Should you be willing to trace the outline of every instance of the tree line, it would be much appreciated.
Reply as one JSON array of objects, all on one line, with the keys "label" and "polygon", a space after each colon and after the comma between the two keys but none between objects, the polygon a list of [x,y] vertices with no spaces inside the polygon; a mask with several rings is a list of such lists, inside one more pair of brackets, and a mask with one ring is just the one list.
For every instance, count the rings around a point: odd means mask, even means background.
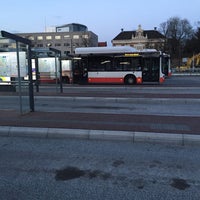
[{"label": "tree line", "polygon": [[200,53],[200,20],[197,24],[197,28],[193,28],[193,27],[187,19],[182,19],[178,17],[171,17],[165,22],[161,23],[159,27],[159,31],[167,38],[166,44],[164,48],[164,51],[168,52],[171,56],[172,58],[181,60],[181,58],[186,57],[190,57],[195,54]]}]

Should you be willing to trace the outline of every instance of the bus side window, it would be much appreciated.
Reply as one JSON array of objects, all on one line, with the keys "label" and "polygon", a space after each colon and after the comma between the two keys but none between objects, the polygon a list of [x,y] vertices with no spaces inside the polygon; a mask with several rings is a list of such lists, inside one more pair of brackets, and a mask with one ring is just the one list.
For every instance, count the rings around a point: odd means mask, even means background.
[{"label": "bus side window", "polygon": [[157,59],[153,59],[153,65],[152,69],[153,71],[157,71],[159,68],[159,60]]},{"label": "bus side window", "polygon": [[150,66],[150,62],[151,63],[149,58],[144,58],[143,67],[143,71],[149,71]]},{"label": "bus side window", "polygon": [[141,58],[139,57],[134,57],[132,60],[132,70],[137,71],[141,71],[142,70],[142,66],[141,68],[142,65],[141,62]]},{"label": "bus side window", "polygon": [[130,71],[132,68],[130,61],[127,60],[127,61],[122,62],[123,66],[123,70],[126,71]]},{"label": "bus side window", "polygon": [[110,59],[106,59],[106,58],[102,60],[101,63],[102,68],[103,68],[107,71],[111,71],[112,69],[112,63]]},{"label": "bus side window", "polygon": [[121,64],[122,60],[122,58],[120,57],[115,57],[114,61],[114,65],[113,70],[116,71],[114,70],[118,71],[122,71],[123,69],[123,65]]},{"label": "bus side window", "polygon": [[89,57],[88,62],[88,71],[97,71],[98,67],[98,65],[96,61],[95,57]]}]

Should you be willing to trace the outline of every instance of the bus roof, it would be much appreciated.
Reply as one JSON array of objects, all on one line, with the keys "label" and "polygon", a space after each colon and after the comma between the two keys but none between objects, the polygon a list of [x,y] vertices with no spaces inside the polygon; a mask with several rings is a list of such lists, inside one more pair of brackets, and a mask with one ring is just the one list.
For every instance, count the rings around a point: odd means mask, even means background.
[{"label": "bus roof", "polygon": [[141,52],[144,53],[142,52],[146,53],[150,53],[159,52],[155,49],[144,49],[138,52]]},{"label": "bus roof", "polygon": [[75,53],[76,55],[91,54],[98,54],[115,53],[129,53],[138,52],[135,48],[128,46],[116,46],[114,47],[85,47],[77,48],[75,49]]},{"label": "bus roof", "polygon": [[77,48],[75,49],[75,53],[76,55],[80,55],[97,54],[106,54],[123,53],[152,53],[159,52],[155,49],[145,49],[141,50],[141,51],[134,48],[130,46],[116,46],[112,47],[83,47]]}]

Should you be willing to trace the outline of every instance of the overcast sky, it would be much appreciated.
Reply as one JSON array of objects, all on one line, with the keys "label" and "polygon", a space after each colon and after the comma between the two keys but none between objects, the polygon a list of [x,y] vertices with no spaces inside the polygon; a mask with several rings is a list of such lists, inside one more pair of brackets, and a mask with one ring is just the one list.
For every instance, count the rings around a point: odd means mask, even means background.
[{"label": "overcast sky", "polygon": [[195,29],[198,21],[200,21],[200,0],[190,0],[145,0],[141,1],[137,0],[124,0],[122,1],[112,0],[40,0],[7,0],[1,1],[0,24],[0,29],[13,33],[44,32],[46,27],[53,26],[57,26],[70,23],[78,23],[86,25],[88,29],[98,35],[100,41],[106,41],[109,43],[120,32],[122,27],[125,31],[136,30],[141,23],[143,29],[147,30],[151,30],[155,27],[159,27],[160,23],[167,21],[171,17],[179,17],[182,19],[187,18]]}]

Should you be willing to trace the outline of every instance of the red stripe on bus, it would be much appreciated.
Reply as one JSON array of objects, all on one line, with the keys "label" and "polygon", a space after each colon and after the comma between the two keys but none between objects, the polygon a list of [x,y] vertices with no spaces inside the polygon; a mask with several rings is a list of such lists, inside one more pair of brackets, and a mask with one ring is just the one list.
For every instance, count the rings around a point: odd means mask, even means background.
[{"label": "red stripe on bus", "polygon": [[136,83],[139,84],[143,83],[142,82],[142,78],[141,77],[137,77],[136,79]]},{"label": "red stripe on bus", "polygon": [[168,75],[170,78],[172,76],[172,72],[169,72]]},{"label": "red stripe on bus", "polygon": [[56,80],[54,79],[40,79],[40,81],[39,79],[40,83],[56,83]]},{"label": "red stripe on bus", "polygon": [[159,82],[162,83],[166,80],[165,79],[164,77],[160,77],[160,78]]},{"label": "red stripe on bus", "polygon": [[93,78],[88,78],[88,82],[91,83],[124,83],[124,79],[123,78],[119,78],[107,77],[95,77]]}]

